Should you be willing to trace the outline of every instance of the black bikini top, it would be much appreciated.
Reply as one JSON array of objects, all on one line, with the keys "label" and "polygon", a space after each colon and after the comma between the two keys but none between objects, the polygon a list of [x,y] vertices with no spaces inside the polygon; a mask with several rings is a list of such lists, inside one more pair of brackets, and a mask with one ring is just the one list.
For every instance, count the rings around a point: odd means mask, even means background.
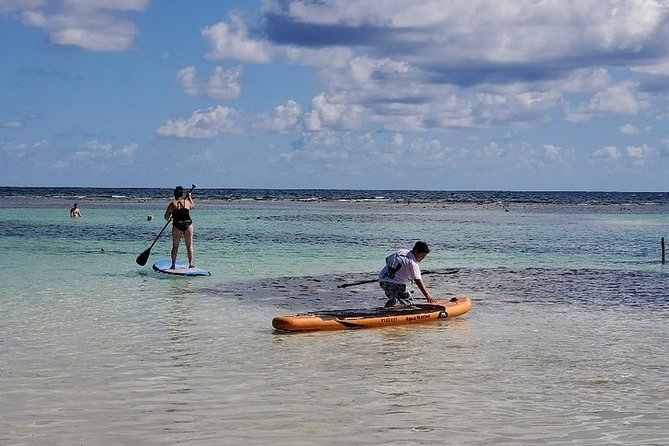
[{"label": "black bikini top", "polygon": [[[177,207],[172,213],[172,217],[174,221],[183,221],[190,220],[189,209],[185,207],[181,201],[177,201]],[[180,205],[183,207],[178,207]]]}]

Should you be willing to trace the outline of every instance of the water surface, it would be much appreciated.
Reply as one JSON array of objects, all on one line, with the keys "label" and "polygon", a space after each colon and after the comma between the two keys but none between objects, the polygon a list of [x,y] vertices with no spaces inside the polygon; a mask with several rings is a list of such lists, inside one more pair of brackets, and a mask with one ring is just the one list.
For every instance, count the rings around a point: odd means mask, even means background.
[{"label": "water surface", "polygon": [[[0,443],[9,445],[226,444],[441,444],[474,445],[501,444],[657,445],[669,443],[668,270],[660,261],[659,239],[668,235],[668,214],[624,209],[614,203],[587,213],[580,204],[550,203],[539,208],[467,205],[457,206],[347,202],[262,200],[249,203],[218,201],[200,206],[193,214],[196,226],[196,265],[212,270],[212,277],[184,279],[151,272],[149,263],[170,254],[167,234],[155,245],[148,265],[140,268],[134,261],[162,228],[161,206],[150,201],[129,206],[88,203],[79,220],[69,220],[67,210],[46,204],[0,208],[3,295],[0,310]],[[376,283],[337,289],[343,283],[373,278],[387,252],[410,244],[417,239],[427,239],[433,251],[421,266],[436,272],[424,277],[433,294],[445,297],[466,294],[473,298],[473,311],[460,318],[427,325],[329,333],[276,334],[269,323],[274,315],[326,308],[370,307],[385,301]],[[457,274],[437,274],[448,268],[458,268]]]}]

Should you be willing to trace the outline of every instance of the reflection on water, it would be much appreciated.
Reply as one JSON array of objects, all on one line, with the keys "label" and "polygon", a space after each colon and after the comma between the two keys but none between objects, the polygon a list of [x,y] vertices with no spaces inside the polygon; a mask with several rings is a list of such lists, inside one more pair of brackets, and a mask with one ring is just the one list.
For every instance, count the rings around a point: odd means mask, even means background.
[{"label": "reflection on water", "polygon": [[166,314],[164,318],[163,323],[167,331],[168,340],[167,349],[168,356],[173,362],[175,368],[187,367],[191,365],[193,356],[197,355],[197,350],[194,345],[195,336],[193,332],[195,325],[192,313],[192,300],[196,295],[190,288],[191,283],[182,281],[174,281],[170,286],[169,291],[166,297]]}]

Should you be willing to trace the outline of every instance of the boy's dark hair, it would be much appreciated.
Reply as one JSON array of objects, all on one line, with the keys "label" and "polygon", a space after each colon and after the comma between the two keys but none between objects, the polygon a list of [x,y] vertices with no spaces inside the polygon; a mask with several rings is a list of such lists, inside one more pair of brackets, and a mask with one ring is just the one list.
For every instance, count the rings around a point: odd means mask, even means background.
[{"label": "boy's dark hair", "polygon": [[413,252],[417,253],[421,253],[428,254],[430,251],[428,246],[425,242],[421,241],[417,241],[414,246],[412,250]]}]

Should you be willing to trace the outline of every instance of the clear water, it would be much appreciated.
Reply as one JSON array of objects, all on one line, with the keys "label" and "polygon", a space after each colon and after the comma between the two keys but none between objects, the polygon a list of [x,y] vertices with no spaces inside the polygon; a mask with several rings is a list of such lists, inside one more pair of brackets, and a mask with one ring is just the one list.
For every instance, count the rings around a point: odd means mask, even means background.
[{"label": "clear water", "polygon": [[[506,444],[652,445],[669,443],[669,362],[666,347],[669,342],[669,266],[660,264],[660,238],[669,236],[669,214],[657,212],[584,212],[571,206],[512,212],[486,207],[364,206],[307,202],[287,205],[261,202],[242,205],[231,203],[202,205],[193,213],[196,226],[196,264],[213,272],[209,278],[176,278],[151,272],[150,262],[169,256],[168,234],[155,245],[146,267],[134,263],[162,228],[162,207],[85,206],[83,218],[70,221],[65,210],[49,206],[1,208],[0,267],[4,293],[0,305],[0,443],[10,445],[227,444],[446,444],[469,445]],[[418,238],[429,241],[432,252],[421,266],[426,270],[460,269],[457,274],[424,276],[435,296],[468,295],[474,300],[473,311],[457,319],[420,326],[342,332],[287,335],[272,332],[270,322],[274,315],[322,308],[369,307],[384,301],[376,284],[339,289],[340,284],[374,277],[388,251],[409,245]]]}]

